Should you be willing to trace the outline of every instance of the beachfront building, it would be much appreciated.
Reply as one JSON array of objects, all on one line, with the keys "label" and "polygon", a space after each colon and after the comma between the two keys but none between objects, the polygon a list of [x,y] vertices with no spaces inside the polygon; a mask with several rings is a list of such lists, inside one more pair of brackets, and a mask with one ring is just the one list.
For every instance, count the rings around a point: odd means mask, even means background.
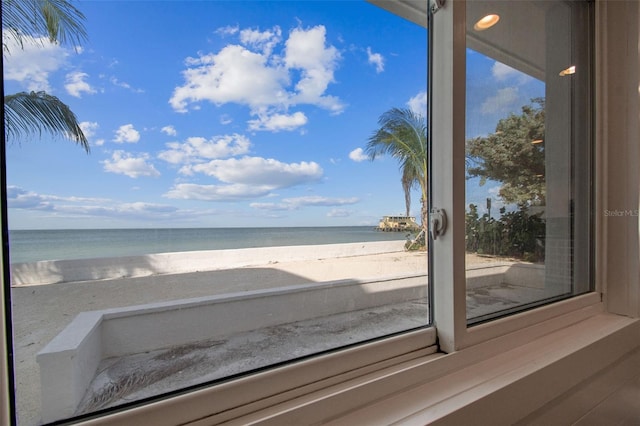
[{"label": "beachfront building", "polygon": [[415,217],[407,216],[383,216],[376,228],[378,231],[389,232],[394,232],[415,231],[421,228],[416,222]]},{"label": "beachfront building", "polygon": [[[261,302],[254,290],[206,300],[175,301],[89,313],[64,331],[42,356],[55,362],[32,367],[52,374],[67,369],[65,382],[44,383],[52,410],[51,421],[63,420],[58,413],[77,413],[67,397],[85,392],[75,387],[99,354],[117,362],[122,342],[153,352],[148,345],[170,337],[183,340],[181,349],[155,355],[154,362],[163,363],[198,345],[188,342],[186,332],[207,331],[226,320],[240,334],[251,321],[265,323],[276,317],[286,322],[314,307],[313,316],[328,321],[304,325],[310,335],[332,323],[341,333],[350,328],[351,311],[327,313],[319,302],[328,298],[348,310],[362,302],[384,305],[400,295],[429,295],[425,323],[356,344],[350,343],[238,374],[155,398],[126,402],[116,410],[91,413],[77,421],[114,425],[241,424],[289,425],[488,424],[637,424],[640,414],[640,192],[640,3],[634,0],[477,1],[473,0],[372,0],[385,11],[411,20],[429,30],[431,165],[429,203],[447,214],[447,229],[430,241],[429,289],[423,276],[390,277],[373,268],[367,270],[379,279],[367,282],[308,282],[292,291],[276,288]],[[519,262],[470,268],[465,263],[465,130],[516,100],[522,84],[544,82],[547,121],[543,132],[546,187],[545,264]],[[2,259],[2,362],[0,366],[0,424],[12,424],[16,419],[14,404],[18,385],[12,375],[16,344],[12,344],[10,270],[6,253]],[[465,65],[481,54],[497,80],[505,84],[489,95]],[[122,275],[156,266],[157,256],[141,264],[128,264],[118,270]],[[296,258],[295,279],[311,273],[313,263]],[[64,272],[51,262],[35,272],[51,275]],[[150,377],[132,370],[126,379],[141,384]],[[296,330],[295,322],[271,336],[281,338]],[[473,97],[484,99],[476,112],[465,108]],[[3,250],[8,242],[6,218],[2,216]],[[6,187],[2,190],[0,215],[6,214]],[[523,301],[515,306],[503,304],[512,297]],[[364,323],[383,317],[364,314]],[[312,341],[286,349],[291,354]],[[188,362],[199,364],[205,358],[193,357]],[[103,264],[89,272],[104,272]],[[483,270],[498,268],[490,277]],[[173,363],[165,371],[179,371]]]}]

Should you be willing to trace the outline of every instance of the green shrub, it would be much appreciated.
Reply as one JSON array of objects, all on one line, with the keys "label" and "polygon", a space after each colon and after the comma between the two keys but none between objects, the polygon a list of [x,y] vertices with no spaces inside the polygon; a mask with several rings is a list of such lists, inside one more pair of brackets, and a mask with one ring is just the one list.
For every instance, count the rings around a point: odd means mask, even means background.
[{"label": "green shrub", "polygon": [[507,212],[503,207],[500,211],[501,216],[497,220],[487,214],[479,217],[476,205],[471,204],[465,216],[466,240],[466,251],[482,254],[513,257],[532,262],[544,262],[545,227],[545,220],[541,217],[542,213],[530,214],[526,205],[520,205],[516,211]]}]

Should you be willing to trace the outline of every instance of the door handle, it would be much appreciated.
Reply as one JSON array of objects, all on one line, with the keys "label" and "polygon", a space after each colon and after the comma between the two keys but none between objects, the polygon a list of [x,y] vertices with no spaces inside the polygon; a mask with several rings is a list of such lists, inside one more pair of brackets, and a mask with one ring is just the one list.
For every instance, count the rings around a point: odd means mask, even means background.
[{"label": "door handle", "polygon": [[433,208],[430,212],[430,229],[433,240],[436,240],[438,236],[441,236],[445,234],[447,226],[447,217],[444,209],[438,208]]}]

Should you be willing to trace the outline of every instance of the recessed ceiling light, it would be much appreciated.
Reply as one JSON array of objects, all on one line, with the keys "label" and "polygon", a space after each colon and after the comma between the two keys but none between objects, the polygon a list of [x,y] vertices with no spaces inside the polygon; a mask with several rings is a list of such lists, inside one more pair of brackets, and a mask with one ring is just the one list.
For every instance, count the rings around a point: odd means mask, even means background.
[{"label": "recessed ceiling light", "polygon": [[558,74],[561,76],[565,76],[573,74],[576,72],[576,68],[575,66],[571,66],[563,70]]},{"label": "recessed ceiling light", "polygon": [[477,21],[474,26],[474,30],[478,31],[482,31],[487,29],[493,26],[498,22],[500,18],[499,15],[493,14],[489,14]]}]

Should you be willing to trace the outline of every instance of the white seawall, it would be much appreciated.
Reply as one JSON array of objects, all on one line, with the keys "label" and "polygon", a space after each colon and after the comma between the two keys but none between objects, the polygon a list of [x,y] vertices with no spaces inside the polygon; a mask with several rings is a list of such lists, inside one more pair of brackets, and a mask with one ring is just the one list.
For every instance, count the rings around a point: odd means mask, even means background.
[{"label": "white seawall", "polygon": [[174,274],[264,265],[272,263],[323,259],[366,255],[404,251],[404,241],[384,241],[378,242],[292,246],[181,252],[122,257],[90,259],[58,260],[11,264],[12,286],[40,285],[69,282],[99,280],[169,274]]}]

